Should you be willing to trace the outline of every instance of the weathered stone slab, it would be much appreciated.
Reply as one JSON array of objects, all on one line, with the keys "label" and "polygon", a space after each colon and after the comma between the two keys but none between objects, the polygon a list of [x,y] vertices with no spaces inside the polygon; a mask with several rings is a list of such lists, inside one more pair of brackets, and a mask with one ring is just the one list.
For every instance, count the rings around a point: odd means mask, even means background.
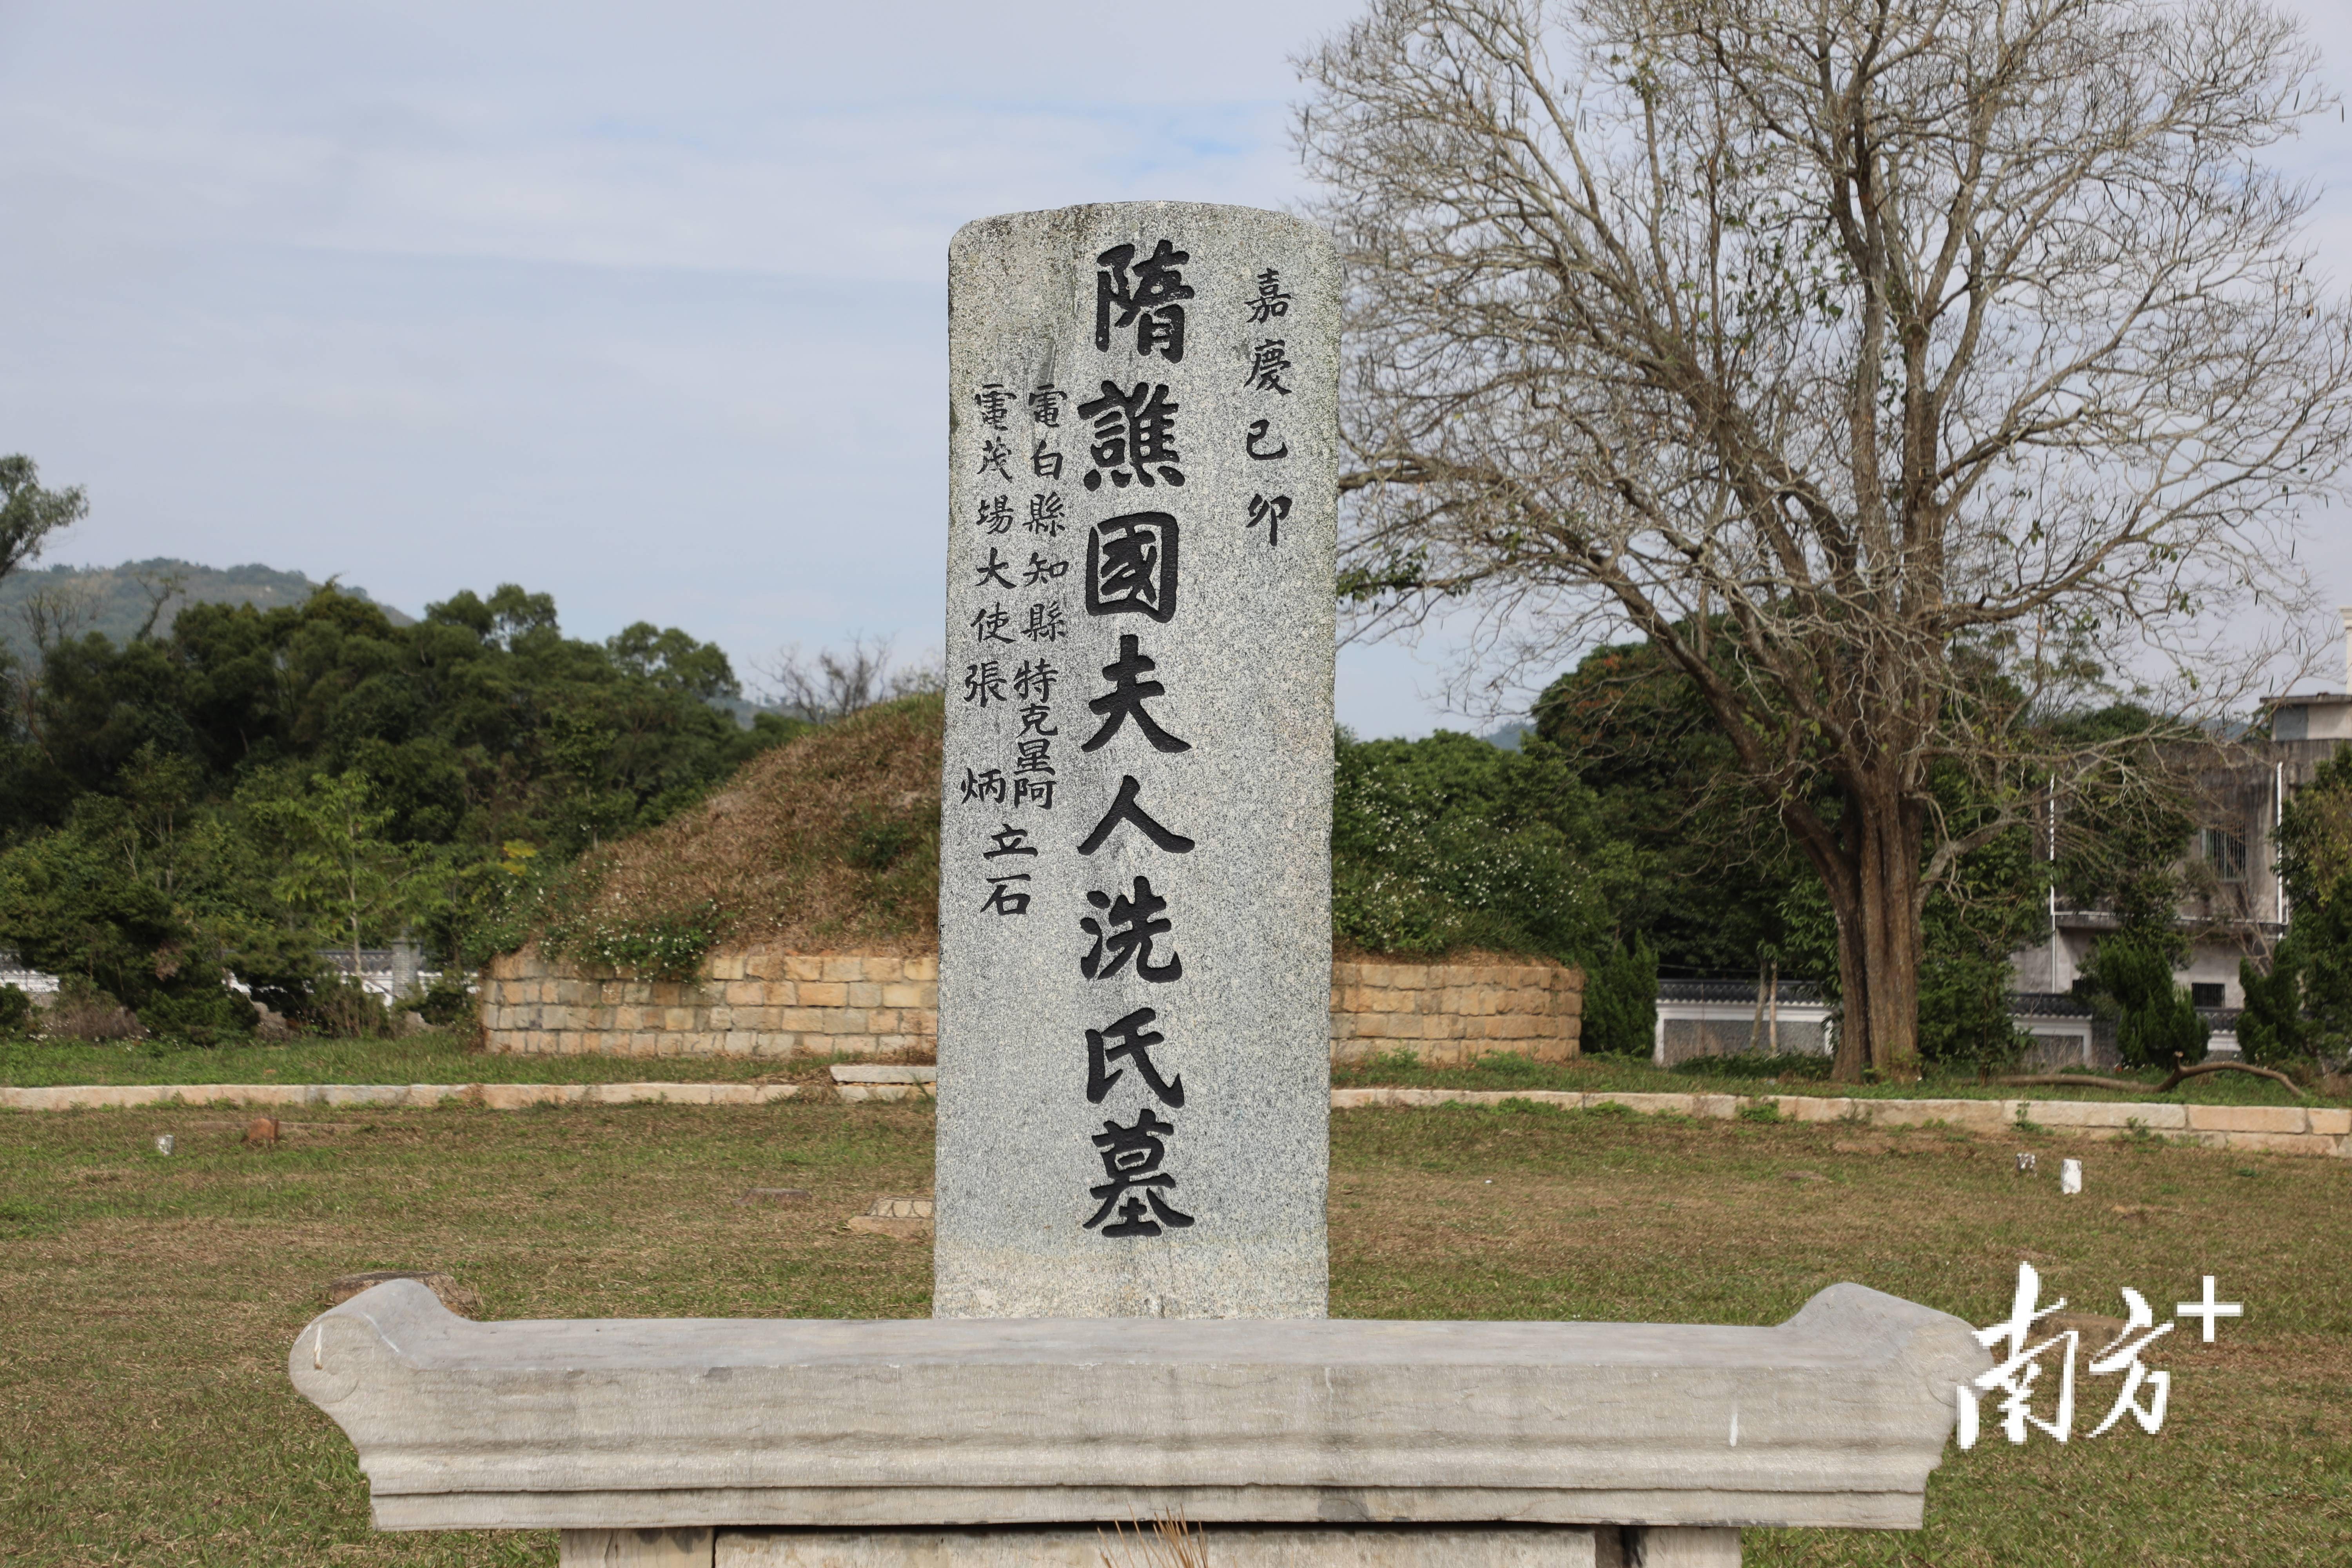
[{"label": "weathered stone slab", "polygon": [[[1226,1526],[1203,1528],[1197,1537],[1214,1568],[1626,1568],[1619,1531],[1543,1526],[1258,1528]],[[715,1554],[716,1568],[1160,1568],[1172,1559],[1139,1541],[1136,1531],[1093,1527],[945,1531],[729,1531],[719,1534]]]},{"label": "weathered stone slab", "polygon": [[1231,206],[1143,202],[1013,215],[967,225],[950,245],[947,729],[941,849],[936,1312],[941,1316],[1316,1316],[1325,1310],[1329,951],[1328,858],[1336,511],[1337,262],[1324,236],[1294,216]]},{"label": "weathered stone slab", "polygon": [[692,1529],[565,1531],[560,1534],[559,1568],[713,1568],[716,1533],[711,1529]]},{"label": "weathered stone slab", "polygon": [[421,1284],[396,1280],[331,1309],[305,1328],[289,1355],[290,1376],[354,1441],[381,1528],[924,1527],[1128,1521],[1174,1513],[1202,1524],[1515,1523],[1917,1527],[1925,1489],[1955,1419],[1954,1387],[1991,1364],[1966,1322],[1854,1285],[1832,1286],[1777,1328],[1580,1323],[1047,1320],[849,1321],[691,1320],[473,1322],[450,1315]]}]

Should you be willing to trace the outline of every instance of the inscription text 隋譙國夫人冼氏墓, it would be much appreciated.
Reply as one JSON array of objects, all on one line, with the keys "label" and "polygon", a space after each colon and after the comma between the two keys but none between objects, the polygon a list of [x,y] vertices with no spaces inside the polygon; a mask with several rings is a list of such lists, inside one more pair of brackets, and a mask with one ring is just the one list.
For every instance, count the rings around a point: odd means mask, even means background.
[{"label": "inscription text \u968b\u8b59\u570b\u592b\u4eba\u51bc\u6c0f\u5893", "polygon": [[1336,532],[1337,274],[1328,244],[1306,224],[1245,209],[1138,203],[987,219],[959,233],[950,259],[951,446],[949,626],[965,651],[951,672],[942,836],[940,1120],[935,1310],[944,1314],[1319,1315],[1326,1277],[1322,1237],[1328,1037],[1331,568]]}]

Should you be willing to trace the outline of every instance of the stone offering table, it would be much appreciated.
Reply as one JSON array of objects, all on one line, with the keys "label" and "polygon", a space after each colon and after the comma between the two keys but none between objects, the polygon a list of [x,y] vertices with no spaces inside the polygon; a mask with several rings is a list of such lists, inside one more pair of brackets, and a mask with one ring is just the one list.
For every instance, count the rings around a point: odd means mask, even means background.
[{"label": "stone offering table", "polygon": [[1917,1528],[1925,1483],[1954,1424],[1954,1387],[1990,1363],[1965,1322],[1856,1285],[1833,1286],[1777,1328],[1577,1323],[1103,1319],[843,1321],[681,1320],[475,1322],[449,1314],[422,1285],[395,1280],[329,1310],[304,1330],[289,1359],[292,1378],[355,1442],[382,1529],[561,1528],[566,1563],[1095,1563],[1097,1531],[1171,1513],[1205,1527],[1219,1563],[1612,1563],[1624,1546],[1620,1526],[1652,1527],[1648,1563],[1737,1563],[1738,1525]]}]

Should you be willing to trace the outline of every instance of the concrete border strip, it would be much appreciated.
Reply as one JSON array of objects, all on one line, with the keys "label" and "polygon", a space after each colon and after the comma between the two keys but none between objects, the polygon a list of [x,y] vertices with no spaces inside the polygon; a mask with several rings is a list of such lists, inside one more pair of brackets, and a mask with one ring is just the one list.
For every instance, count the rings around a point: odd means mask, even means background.
[{"label": "concrete border strip", "polygon": [[[2352,1158],[2352,1108],[1956,1099],[1885,1100],[1816,1096],[1370,1088],[1331,1090],[1331,1109],[1423,1108],[1451,1104],[1489,1107],[1514,1100],[1573,1110],[1616,1103],[1635,1113],[1728,1121],[1750,1106],[1773,1106],[1782,1121],[1885,1127],[1946,1125],[1978,1133],[2001,1133],[2025,1123],[2034,1131],[2110,1140],[2147,1133],[2231,1151]],[[541,1105],[761,1105],[799,1098],[800,1084],[647,1082],[600,1084],[488,1083],[453,1085],[258,1084],[0,1087],[0,1110],[55,1110],[220,1105],[415,1108],[457,1103],[512,1111]],[[928,1097],[927,1083],[837,1084],[835,1091],[844,1101]]]},{"label": "concrete border strip", "polygon": [[2176,1103],[1955,1099],[1895,1100],[1779,1095],[1752,1096],[1617,1091],[1492,1091],[1373,1088],[1333,1090],[1334,1110],[1380,1107],[1494,1106],[1513,1100],[1573,1110],[1615,1103],[1638,1113],[1715,1120],[1734,1119],[1745,1107],[1771,1105],[1782,1121],[1886,1127],[1945,1124],[1976,1133],[2000,1133],[2026,1124],[2034,1131],[2109,1139],[2132,1137],[2139,1131],[2235,1151],[2352,1158],[2352,1109],[2292,1106],[2227,1106]]},{"label": "concrete border strip", "polygon": [[456,1085],[253,1084],[0,1087],[0,1110],[48,1110],[215,1105],[416,1108],[454,1102],[500,1110],[516,1110],[541,1105],[614,1105],[656,1103],[692,1105],[760,1105],[798,1097],[801,1089],[795,1084],[635,1082],[594,1084],[483,1083]]}]

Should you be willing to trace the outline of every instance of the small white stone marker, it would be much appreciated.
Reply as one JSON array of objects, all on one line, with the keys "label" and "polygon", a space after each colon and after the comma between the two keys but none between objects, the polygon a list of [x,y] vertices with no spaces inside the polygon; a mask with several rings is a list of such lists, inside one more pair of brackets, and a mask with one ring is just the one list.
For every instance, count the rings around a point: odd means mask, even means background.
[{"label": "small white stone marker", "polygon": [[2081,1161],[2077,1159],[2067,1159],[2062,1162],[2060,1184],[2061,1194],[2067,1195],[2079,1194],[2083,1189],[2083,1173]]},{"label": "small white stone marker", "polygon": [[950,247],[950,442],[946,731],[940,869],[935,1314],[943,1317],[1321,1317],[1325,1312],[1339,272],[1329,241],[1302,219],[1252,208],[1133,202],[1011,215],[968,224]]},{"label": "small white stone marker", "polygon": [[174,1135],[163,1134],[154,1138],[154,1146],[159,1153],[168,1156],[173,1153],[175,1143]]},{"label": "small white stone marker", "polygon": [[2176,1316],[2201,1319],[2201,1342],[2214,1343],[2214,1326],[2216,1318],[2238,1318],[2243,1316],[2244,1309],[2242,1303],[2217,1302],[2215,1276],[2203,1276],[2201,1301],[2177,1303]]}]

